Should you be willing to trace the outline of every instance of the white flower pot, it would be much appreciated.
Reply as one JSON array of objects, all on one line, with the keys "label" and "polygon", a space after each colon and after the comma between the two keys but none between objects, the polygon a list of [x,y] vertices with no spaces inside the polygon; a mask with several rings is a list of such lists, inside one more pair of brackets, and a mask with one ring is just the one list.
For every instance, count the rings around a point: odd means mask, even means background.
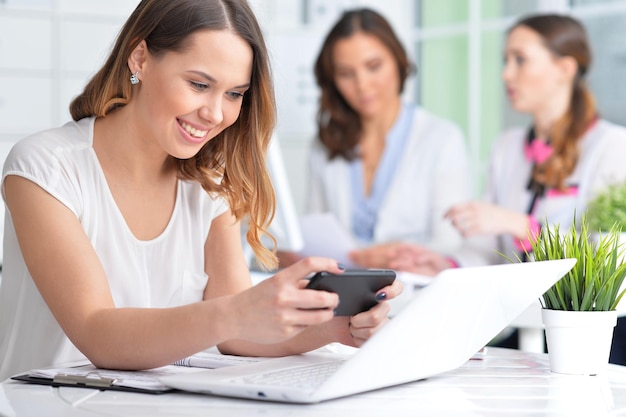
[{"label": "white flower pot", "polygon": [[602,373],[606,370],[609,358],[614,328],[617,322],[617,311],[566,311],[542,309],[542,319],[545,327],[550,367],[553,372],[565,374],[593,375]]}]

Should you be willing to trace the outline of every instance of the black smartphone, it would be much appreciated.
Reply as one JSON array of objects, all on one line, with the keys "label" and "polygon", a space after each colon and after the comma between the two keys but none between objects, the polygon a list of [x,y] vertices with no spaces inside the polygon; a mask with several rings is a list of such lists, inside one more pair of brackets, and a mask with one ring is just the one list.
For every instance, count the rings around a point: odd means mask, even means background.
[{"label": "black smartphone", "polygon": [[347,269],[343,273],[337,274],[326,272],[318,272],[311,278],[306,288],[334,292],[339,295],[339,304],[335,311],[335,316],[351,316],[370,309],[377,304],[376,293],[382,288],[391,284],[396,279],[396,274],[393,270],[381,269]]}]

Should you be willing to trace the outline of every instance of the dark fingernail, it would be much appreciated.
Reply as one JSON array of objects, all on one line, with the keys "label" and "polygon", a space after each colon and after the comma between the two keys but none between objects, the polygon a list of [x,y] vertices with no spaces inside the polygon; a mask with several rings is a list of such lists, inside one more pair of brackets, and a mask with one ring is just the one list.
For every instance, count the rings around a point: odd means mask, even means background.
[{"label": "dark fingernail", "polygon": [[341,270],[345,270],[345,266],[341,263],[337,263],[337,267]]},{"label": "dark fingernail", "polygon": [[376,300],[381,301],[386,299],[387,298],[387,294],[385,292],[381,292],[376,295]]}]

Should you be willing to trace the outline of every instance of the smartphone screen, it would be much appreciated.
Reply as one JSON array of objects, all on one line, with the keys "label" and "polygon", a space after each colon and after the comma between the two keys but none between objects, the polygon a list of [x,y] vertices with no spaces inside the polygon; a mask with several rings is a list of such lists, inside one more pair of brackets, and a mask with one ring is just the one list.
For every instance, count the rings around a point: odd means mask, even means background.
[{"label": "smartphone screen", "polygon": [[397,276],[393,270],[381,269],[349,269],[339,274],[334,274],[327,272],[318,272],[309,281],[307,288],[334,292],[339,295],[339,304],[335,311],[335,316],[351,316],[370,309],[378,303],[376,299],[376,293],[382,288],[391,284]]}]

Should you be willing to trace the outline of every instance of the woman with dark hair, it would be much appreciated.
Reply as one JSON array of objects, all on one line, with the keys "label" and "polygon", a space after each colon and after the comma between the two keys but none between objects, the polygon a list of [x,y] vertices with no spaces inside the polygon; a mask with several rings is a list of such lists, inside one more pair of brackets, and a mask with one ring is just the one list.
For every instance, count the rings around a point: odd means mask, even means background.
[{"label": "woman with dark hair", "polygon": [[345,12],[327,35],[315,64],[315,76],[321,92],[318,120],[318,137],[310,156],[310,178],[307,212],[331,212],[362,247],[350,254],[356,264],[367,267],[387,267],[389,255],[399,242],[411,242],[444,252],[453,252],[461,242],[461,236],[442,216],[454,204],[467,200],[470,195],[468,164],[463,134],[457,126],[412,104],[403,102],[402,94],[407,77],[412,74],[413,68],[400,41],[384,17],[371,9],[358,9]]},{"label": "woman with dark hair", "polygon": [[[70,105],[74,122],[27,137],[14,146],[3,168],[2,189],[7,208],[2,285],[0,289],[0,380],[23,370],[87,357],[95,366],[120,369],[144,369],[164,365],[212,346],[233,354],[273,356],[304,352],[335,341],[357,347],[385,322],[389,307],[384,301],[369,311],[349,318],[332,316],[338,302],[336,294],[305,289],[306,277],[314,271],[342,272],[335,260],[310,257],[252,288],[241,245],[239,220],[249,219],[247,239],[263,266],[275,267],[276,256],[259,241],[274,213],[275,199],[264,161],[276,115],[267,51],[259,25],[245,0],[142,0],[123,27],[107,61]],[[398,283],[380,290],[379,299],[392,298],[401,290]]]}]

